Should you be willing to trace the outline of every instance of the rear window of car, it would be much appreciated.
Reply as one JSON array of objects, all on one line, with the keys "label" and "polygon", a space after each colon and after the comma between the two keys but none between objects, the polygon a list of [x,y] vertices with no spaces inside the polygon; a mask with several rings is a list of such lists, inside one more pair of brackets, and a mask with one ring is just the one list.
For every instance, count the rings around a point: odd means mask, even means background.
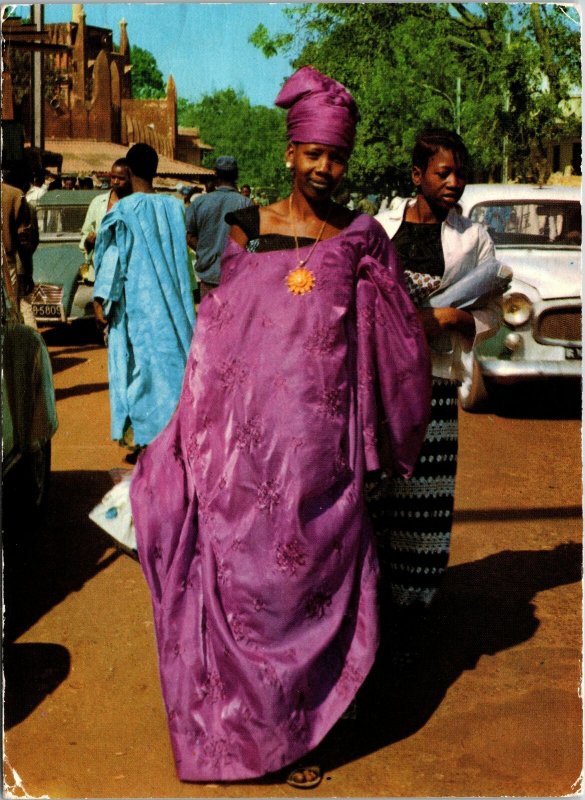
[{"label": "rear window of car", "polygon": [[470,214],[471,220],[484,225],[488,230],[496,245],[526,246],[547,245],[581,246],[582,236],[581,207],[579,202],[562,201],[528,202],[520,201],[483,202],[474,206]]},{"label": "rear window of car", "polygon": [[39,229],[39,233],[70,233],[75,234],[80,232],[86,216],[87,206],[76,206],[37,207],[37,214]]}]

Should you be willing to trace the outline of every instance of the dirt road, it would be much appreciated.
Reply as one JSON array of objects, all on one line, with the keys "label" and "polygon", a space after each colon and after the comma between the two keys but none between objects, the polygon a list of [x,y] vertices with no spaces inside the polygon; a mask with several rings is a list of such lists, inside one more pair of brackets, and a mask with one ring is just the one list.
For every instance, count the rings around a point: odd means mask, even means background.
[{"label": "dirt road", "polygon": [[[425,663],[398,686],[389,684],[383,665],[371,675],[360,706],[360,719],[339,723],[314,756],[326,769],[326,777],[314,796],[556,796],[577,792],[582,762],[580,684],[581,624],[581,453],[579,413],[558,398],[545,399],[554,409],[544,413],[534,406],[538,395],[533,389],[522,396],[525,417],[461,414],[460,458],[451,567],[433,618],[433,635]],[[88,520],[87,513],[113,483],[109,471],[123,465],[121,449],[109,440],[106,350],[51,331],[47,335],[54,365],[60,427],[53,444],[53,479],[49,509],[42,531],[8,531],[5,576],[6,628],[5,797],[285,797],[295,795],[285,784],[269,781],[218,786],[179,783],[175,775],[160,692],[149,597],[138,563],[112,548],[108,538]]]}]

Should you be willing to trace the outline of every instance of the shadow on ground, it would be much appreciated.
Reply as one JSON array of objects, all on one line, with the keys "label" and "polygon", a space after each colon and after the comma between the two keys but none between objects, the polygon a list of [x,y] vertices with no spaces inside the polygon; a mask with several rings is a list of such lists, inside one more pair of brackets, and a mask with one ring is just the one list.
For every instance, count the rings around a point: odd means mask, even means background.
[{"label": "shadow on ground", "polygon": [[75,319],[70,323],[66,323],[51,325],[41,325],[40,331],[48,347],[49,346],[65,346],[70,347],[76,345],[82,345],[87,349],[87,345],[104,346],[103,335],[97,328],[94,318]]},{"label": "shadow on ground", "polygon": [[[533,601],[538,592],[581,580],[582,549],[580,544],[568,543],[551,550],[531,551],[504,551],[477,561],[452,567],[448,570],[443,590],[432,611],[424,641],[425,651],[417,666],[398,674],[392,663],[393,642],[383,637],[378,660],[360,693],[357,720],[339,722],[312,755],[311,762],[321,764],[328,770],[362,757],[412,735],[423,727],[441,703],[449,688],[465,670],[473,670],[480,658],[516,646],[533,636],[538,627]],[[389,628],[387,620],[382,626],[383,632]]]},{"label": "shadow on ground", "polygon": [[108,472],[72,471],[51,473],[46,509],[38,519],[27,513],[19,501],[18,488],[6,480],[3,495],[3,551],[4,559],[3,586],[5,607],[4,642],[12,642],[70,593],[81,589],[85,583],[119,557],[118,551],[103,556],[111,547],[111,540],[89,520],[88,513],[112,486],[112,480]]},{"label": "shadow on ground", "polygon": [[46,509],[38,516],[28,513],[21,500],[16,482],[8,475],[3,488],[3,596],[5,611],[3,634],[4,698],[4,725],[6,730],[21,722],[52,692],[66,679],[70,668],[70,654],[63,645],[51,643],[19,643],[14,641],[68,595],[81,589],[85,583],[119,557],[119,552],[109,553],[111,542],[88,518],[88,512],[111,487],[112,481],[108,472],[78,472],[53,472],[48,494]]},{"label": "shadow on ground", "polygon": [[[397,674],[391,660],[395,648],[392,639],[383,636],[378,659],[359,696],[357,720],[339,722],[311,756],[311,761],[330,771],[410,736],[423,727],[439,706],[447,692],[465,670],[475,669],[479,659],[525,642],[533,636],[539,625],[533,601],[539,592],[581,580],[582,550],[579,544],[571,542],[549,550],[504,551],[473,562],[452,567],[447,572],[444,587],[433,608],[424,641],[425,653],[416,666]],[[113,485],[109,472],[78,471],[53,473],[47,516],[41,526],[24,525],[20,514],[12,510],[4,518],[4,599],[6,610],[4,633],[6,680],[6,728],[21,721],[68,676],[70,657],[64,646],[48,643],[14,643],[17,638],[70,593],[81,589],[83,585],[121,555],[112,551],[109,537],[90,522],[87,513]],[[389,631],[389,620],[382,618],[382,632]],[[263,783],[273,783],[282,778],[267,778]]]},{"label": "shadow on ground", "polygon": [[51,353],[51,363],[53,374],[54,375],[87,362],[87,358],[84,358],[72,356],[55,356]]},{"label": "shadow on ground", "polygon": [[78,384],[74,386],[65,388],[57,388],[55,391],[56,400],[59,401],[74,396],[86,395],[108,390],[109,385],[106,381],[101,383],[92,383]]},{"label": "shadow on ground", "polygon": [[51,693],[67,678],[70,668],[70,654],[64,646],[51,643],[10,643],[3,648],[4,686],[4,726],[6,731],[23,721]]},{"label": "shadow on ground", "polygon": [[490,407],[498,415],[506,418],[521,419],[582,419],[582,391],[581,382],[577,380],[564,380],[551,378],[510,385],[494,385],[490,387]]},{"label": "shadow on ground", "polygon": [[539,520],[581,519],[582,513],[582,506],[553,507],[547,507],[508,509],[504,511],[498,508],[488,509],[458,509],[456,513],[457,524],[487,522],[491,521],[500,522],[504,519],[508,522],[512,521]]}]

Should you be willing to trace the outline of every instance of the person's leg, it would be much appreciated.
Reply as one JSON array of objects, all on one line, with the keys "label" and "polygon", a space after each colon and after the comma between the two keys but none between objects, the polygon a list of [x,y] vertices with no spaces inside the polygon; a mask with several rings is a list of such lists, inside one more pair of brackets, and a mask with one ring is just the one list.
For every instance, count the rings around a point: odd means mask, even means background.
[{"label": "person's leg", "polygon": [[36,330],[38,329],[37,323],[34,314],[31,299],[32,295],[30,293],[29,295],[21,297],[20,302],[20,311],[22,315],[24,324],[28,325]]},{"label": "person's leg", "polygon": [[398,660],[408,661],[416,655],[416,640],[421,638],[427,610],[440,587],[448,562],[453,510],[457,453],[457,385],[452,382],[435,379],[433,383],[432,416],[412,479],[383,478],[369,484],[366,490],[367,507],[373,521],[380,564],[380,600],[383,629]]}]

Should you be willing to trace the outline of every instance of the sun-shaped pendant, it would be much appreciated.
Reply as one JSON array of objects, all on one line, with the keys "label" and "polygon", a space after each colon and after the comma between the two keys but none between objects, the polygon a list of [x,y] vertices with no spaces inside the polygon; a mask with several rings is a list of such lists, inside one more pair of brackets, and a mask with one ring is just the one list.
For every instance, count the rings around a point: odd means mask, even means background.
[{"label": "sun-shaped pendant", "polygon": [[287,285],[290,292],[296,295],[302,295],[309,292],[313,289],[315,282],[315,276],[311,271],[303,267],[298,267],[287,274],[286,281]]}]

